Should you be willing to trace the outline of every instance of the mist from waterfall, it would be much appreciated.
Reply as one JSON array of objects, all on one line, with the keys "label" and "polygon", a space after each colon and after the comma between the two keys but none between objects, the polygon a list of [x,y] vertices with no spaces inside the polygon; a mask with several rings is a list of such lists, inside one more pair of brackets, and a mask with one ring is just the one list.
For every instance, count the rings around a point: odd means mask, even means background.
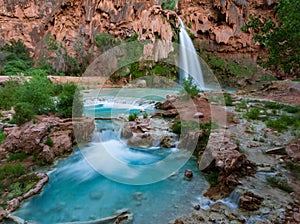
[{"label": "mist from waterfall", "polygon": [[205,90],[205,85],[202,72],[201,66],[199,61],[198,56],[192,41],[186,30],[184,25],[181,19],[179,17],[180,24],[180,28],[179,39],[180,43],[179,48],[179,59],[180,75],[180,79],[181,81],[188,78],[190,76],[194,79],[201,90]]}]

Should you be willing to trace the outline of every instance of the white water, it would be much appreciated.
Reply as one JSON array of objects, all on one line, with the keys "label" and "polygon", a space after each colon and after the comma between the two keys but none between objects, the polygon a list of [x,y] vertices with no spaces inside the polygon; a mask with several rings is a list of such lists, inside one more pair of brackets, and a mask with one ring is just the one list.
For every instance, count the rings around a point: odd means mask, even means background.
[{"label": "white water", "polygon": [[187,79],[190,75],[195,80],[200,89],[205,90],[205,85],[204,81],[201,67],[198,56],[192,41],[187,32],[183,23],[181,19],[179,17],[180,23],[180,28],[179,39],[180,43],[179,50],[179,59],[180,75],[180,79],[182,80]]}]

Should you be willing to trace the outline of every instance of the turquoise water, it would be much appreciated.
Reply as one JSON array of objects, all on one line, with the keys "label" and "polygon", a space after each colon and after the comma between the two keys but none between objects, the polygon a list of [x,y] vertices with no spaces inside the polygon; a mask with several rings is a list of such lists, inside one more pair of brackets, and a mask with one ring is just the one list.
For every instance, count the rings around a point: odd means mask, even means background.
[{"label": "turquoise water", "polygon": [[[162,149],[158,147],[154,147],[147,150],[141,150],[128,147],[120,137],[120,129],[122,122],[116,123],[109,121],[96,121],[96,131],[93,141],[75,150],[73,154],[67,158],[59,160],[53,170],[48,173],[50,180],[44,189],[42,193],[24,202],[14,214],[32,223],[47,224],[77,221],[89,221],[114,215],[116,211],[125,208],[130,210],[133,214],[133,224],[163,224],[187,212],[193,211],[193,205],[199,203],[199,198],[209,185],[197,169],[196,159],[192,157],[187,163],[183,163],[181,152],[175,148],[171,149]],[[145,172],[144,167],[160,164],[171,156],[168,166],[175,170],[171,173],[160,171],[167,177],[162,180],[154,183],[141,185],[130,184],[114,181],[114,176],[129,178],[133,173],[147,179],[152,178],[156,181],[155,173]],[[86,107],[85,113],[103,117],[110,117],[112,109],[106,101],[96,106]],[[114,109],[116,115],[126,113],[131,110],[125,102],[122,108],[120,104]],[[184,169],[192,169],[195,177],[190,181],[184,179]],[[107,169],[110,173],[109,178],[101,174],[95,164],[99,164],[103,169]],[[155,112],[153,108],[147,106],[149,113]],[[175,168],[182,163],[183,167]],[[119,168],[119,164],[126,168]],[[111,158],[116,161],[111,163]],[[128,172],[127,167],[132,168]],[[111,157],[107,159],[106,155]]]}]

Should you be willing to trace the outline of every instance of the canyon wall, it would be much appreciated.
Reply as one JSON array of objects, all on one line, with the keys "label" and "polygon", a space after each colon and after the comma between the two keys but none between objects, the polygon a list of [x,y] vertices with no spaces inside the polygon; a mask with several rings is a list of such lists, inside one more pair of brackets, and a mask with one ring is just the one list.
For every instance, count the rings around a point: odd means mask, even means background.
[{"label": "canyon wall", "polygon": [[[171,42],[175,39],[178,22],[176,13],[172,11],[162,10],[160,6],[161,0],[61,0],[0,0],[0,45],[12,38],[23,40],[33,56],[38,57],[44,48],[44,39],[47,34],[53,35],[54,39],[63,42],[71,55],[81,46],[87,51],[91,50],[96,34],[100,32],[107,32],[124,39],[129,38],[137,32],[140,40],[148,39],[153,40],[159,37],[168,52],[172,50]],[[194,36],[195,47],[207,49],[220,54],[243,55],[255,58],[262,48],[253,42],[251,33],[244,33],[239,30],[248,19],[250,14],[260,15],[265,18],[273,15],[273,0],[258,0],[254,1],[238,0],[179,0],[177,12]]]}]

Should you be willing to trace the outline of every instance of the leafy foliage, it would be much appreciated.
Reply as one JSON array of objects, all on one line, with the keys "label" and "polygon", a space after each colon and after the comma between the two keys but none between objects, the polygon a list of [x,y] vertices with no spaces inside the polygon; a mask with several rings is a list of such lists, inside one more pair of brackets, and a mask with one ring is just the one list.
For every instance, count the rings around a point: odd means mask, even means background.
[{"label": "leafy foliage", "polygon": [[[50,80],[45,76],[39,76],[37,75],[32,77],[29,81],[27,81],[15,91],[15,102],[20,103],[26,103],[32,106],[33,111],[37,114],[40,114],[47,113],[54,110],[54,102],[52,98],[49,96],[51,96],[52,88],[52,84]],[[26,108],[28,109],[31,107],[27,105]]]},{"label": "leafy foliage", "polygon": [[8,81],[6,83],[5,87],[0,86],[0,109],[9,110],[14,104],[14,96],[17,89],[21,84],[22,80],[18,78],[14,78],[10,77]]},{"label": "leafy foliage", "polygon": [[101,51],[105,51],[119,44],[121,42],[111,34],[107,33],[102,32],[104,33],[101,33],[97,34],[94,40],[94,42],[97,48]]},{"label": "leafy foliage", "polygon": [[64,118],[71,117],[78,117],[82,116],[83,110],[83,104],[79,90],[77,90],[77,85],[73,83],[67,83],[62,85],[62,90],[60,94],[58,95],[57,114]]},{"label": "leafy foliage", "polygon": [[276,8],[276,22],[270,18],[266,21],[262,20],[259,16],[250,16],[250,21],[241,29],[244,31],[253,30],[255,34],[253,39],[268,48],[269,54],[266,60],[260,60],[261,65],[265,67],[270,68],[275,71],[279,69],[283,70],[286,73],[296,74],[299,78],[300,58],[300,16],[299,18],[300,5],[298,0],[280,0]]},{"label": "leafy foliage", "polygon": [[54,146],[54,143],[52,139],[50,139],[52,138],[48,136],[46,140],[45,145],[49,145],[47,146],[52,147]]},{"label": "leafy foliage", "polygon": [[17,103],[14,108],[15,112],[15,113],[13,116],[13,120],[17,125],[21,125],[31,120],[35,117],[35,114],[33,106],[31,104],[24,102],[19,102],[21,103]]},{"label": "leafy foliage", "polygon": [[129,114],[128,121],[134,121],[138,118],[138,114],[136,113],[132,113],[134,114]]},{"label": "leafy foliage", "polygon": [[0,144],[5,140],[6,136],[1,130],[0,133]]},{"label": "leafy foliage", "polygon": [[12,161],[18,160],[23,161],[26,157],[27,159],[28,155],[22,152],[18,153],[14,153],[10,154],[10,155],[7,161],[9,162]]},{"label": "leafy foliage", "polygon": [[286,180],[282,180],[278,178],[274,177],[267,177],[266,179],[269,184],[273,187],[276,187],[280,189],[289,193],[290,193],[294,191],[292,187],[289,186]]},{"label": "leafy foliage", "polygon": [[188,99],[189,97],[194,98],[200,93],[200,90],[199,90],[197,85],[193,83],[193,78],[189,76],[188,78],[184,80],[182,86],[183,84],[183,88],[180,92],[181,97],[182,95],[182,99]]},{"label": "leafy foliage", "polygon": [[0,169],[0,179],[9,178],[17,178],[24,174],[28,173],[27,172],[26,168],[21,165],[21,164],[18,163],[13,165],[9,164],[6,164],[2,167]]},{"label": "leafy foliage", "polygon": [[163,0],[161,4],[161,7],[165,10],[170,10],[175,11],[176,9],[177,4],[178,0]]}]

